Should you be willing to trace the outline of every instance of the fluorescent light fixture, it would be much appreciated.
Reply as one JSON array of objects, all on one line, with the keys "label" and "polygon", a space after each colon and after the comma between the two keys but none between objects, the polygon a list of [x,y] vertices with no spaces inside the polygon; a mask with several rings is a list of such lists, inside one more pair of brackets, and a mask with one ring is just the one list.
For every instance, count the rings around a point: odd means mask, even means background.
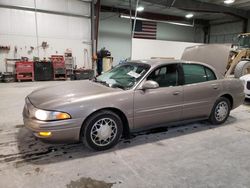
[{"label": "fluorescent light fixture", "polygon": [[[146,19],[147,18],[136,17],[136,20],[147,21],[162,23],[177,25],[190,27],[194,27],[194,22],[193,24],[189,24],[183,23],[175,22],[160,20]],[[128,15],[122,15],[121,13],[120,18],[133,19],[134,21],[135,17],[131,17]]]},{"label": "fluorescent light fixture", "polygon": [[142,6],[138,6],[136,10],[139,12],[142,12],[144,9],[144,7]]},{"label": "fluorescent light fixture", "polygon": [[191,13],[187,14],[184,16],[189,19],[193,17],[194,15]]},{"label": "fluorescent light fixture", "polygon": [[235,0],[224,0],[224,4],[231,4],[235,2]]}]

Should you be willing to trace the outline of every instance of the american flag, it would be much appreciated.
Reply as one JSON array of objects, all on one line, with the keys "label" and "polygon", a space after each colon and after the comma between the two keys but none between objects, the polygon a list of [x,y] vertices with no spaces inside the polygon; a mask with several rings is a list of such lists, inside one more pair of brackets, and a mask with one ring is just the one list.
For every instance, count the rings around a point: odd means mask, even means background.
[{"label": "american flag", "polygon": [[134,34],[134,38],[138,38],[151,39],[156,39],[157,24],[155,22],[151,22],[147,21],[136,20],[136,24]]}]

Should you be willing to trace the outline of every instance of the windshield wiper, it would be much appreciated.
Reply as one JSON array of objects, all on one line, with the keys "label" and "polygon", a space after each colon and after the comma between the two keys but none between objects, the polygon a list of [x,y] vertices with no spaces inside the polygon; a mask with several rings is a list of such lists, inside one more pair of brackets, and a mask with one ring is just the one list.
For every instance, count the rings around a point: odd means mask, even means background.
[{"label": "windshield wiper", "polygon": [[119,88],[125,90],[126,90],[126,87],[123,86],[119,84],[115,83],[116,84],[112,84],[112,88]]},{"label": "windshield wiper", "polygon": [[110,87],[110,85],[105,81],[99,80],[98,81],[96,77],[93,78],[95,79],[91,80],[97,83],[101,83],[103,85]]}]

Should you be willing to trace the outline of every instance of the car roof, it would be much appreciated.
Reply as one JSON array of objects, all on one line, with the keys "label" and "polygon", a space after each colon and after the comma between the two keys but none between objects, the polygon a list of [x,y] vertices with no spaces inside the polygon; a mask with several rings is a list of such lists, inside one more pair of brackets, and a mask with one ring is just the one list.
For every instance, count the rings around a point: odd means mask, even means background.
[{"label": "car roof", "polygon": [[211,66],[205,63],[193,61],[178,60],[174,59],[147,59],[145,60],[134,60],[133,62],[133,60],[130,62],[141,63],[148,64],[152,66],[153,67],[154,67],[165,64],[171,64],[175,63],[178,64],[185,63],[194,64],[198,64],[206,66],[214,70],[215,69]]},{"label": "car roof", "polygon": [[192,64],[197,64],[202,65],[211,69],[216,74],[218,78],[223,78],[223,75],[217,72],[214,67],[209,65],[205,63],[193,61],[180,60],[176,59],[147,59],[143,60],[133,60],[129,62],[140,63],[147,64],[151,66],[151,68],[153,68],[157,67],[161,65],[173,64],[174,63],[179,64],[183,63]]}]

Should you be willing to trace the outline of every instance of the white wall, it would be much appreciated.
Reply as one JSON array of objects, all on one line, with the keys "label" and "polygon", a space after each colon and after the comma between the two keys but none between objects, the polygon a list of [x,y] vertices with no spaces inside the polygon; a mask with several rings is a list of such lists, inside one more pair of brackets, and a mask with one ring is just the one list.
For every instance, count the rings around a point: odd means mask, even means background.
[{"label": "white wall", "polygon": [[[53,54],[61,54],[63,55],[66,49],[71,49],[76,59],[76,63],[79,67],[83,65],[84,59],[84,49],[86,48],[89,53],[89,62],[91,58],[91,22],[89,18],[77,17],[43,13],[37,13],[38,37],[38,47],[37,45],[35,12],[14,9],[0,8],[0,45],[10,46],[11,50],[8,52],[0,52],[0,71],[5,71],[4,58],[19,58],[23,56],[28,57],[32,60],[33,56],[38,56],[38,49],[40,58],[47,58]],[[82,15],[90,15],[90,4],[75,0],[37,0],[37,8],[41,9],[72,13]],[[30,7],[34,7],[34,0],[0,0],[0,4]],[[47,49],[43,50],[40,46],[44,40],[50,45]],[[31,46],[35,47],[35,51],[28,53]],[[15,45],[18,49],[16,55],[14,52]]]},{"label": "white wall", "polygon": [[133,39],[132,42],[132,58],[133,60],[144,59],[149,59],[152,57],[156,57],[171,58],[180,59],[185,48],[192,46],[200,44],[198,43],[181,42],[173,41],[156,40],[140,39]]}]

